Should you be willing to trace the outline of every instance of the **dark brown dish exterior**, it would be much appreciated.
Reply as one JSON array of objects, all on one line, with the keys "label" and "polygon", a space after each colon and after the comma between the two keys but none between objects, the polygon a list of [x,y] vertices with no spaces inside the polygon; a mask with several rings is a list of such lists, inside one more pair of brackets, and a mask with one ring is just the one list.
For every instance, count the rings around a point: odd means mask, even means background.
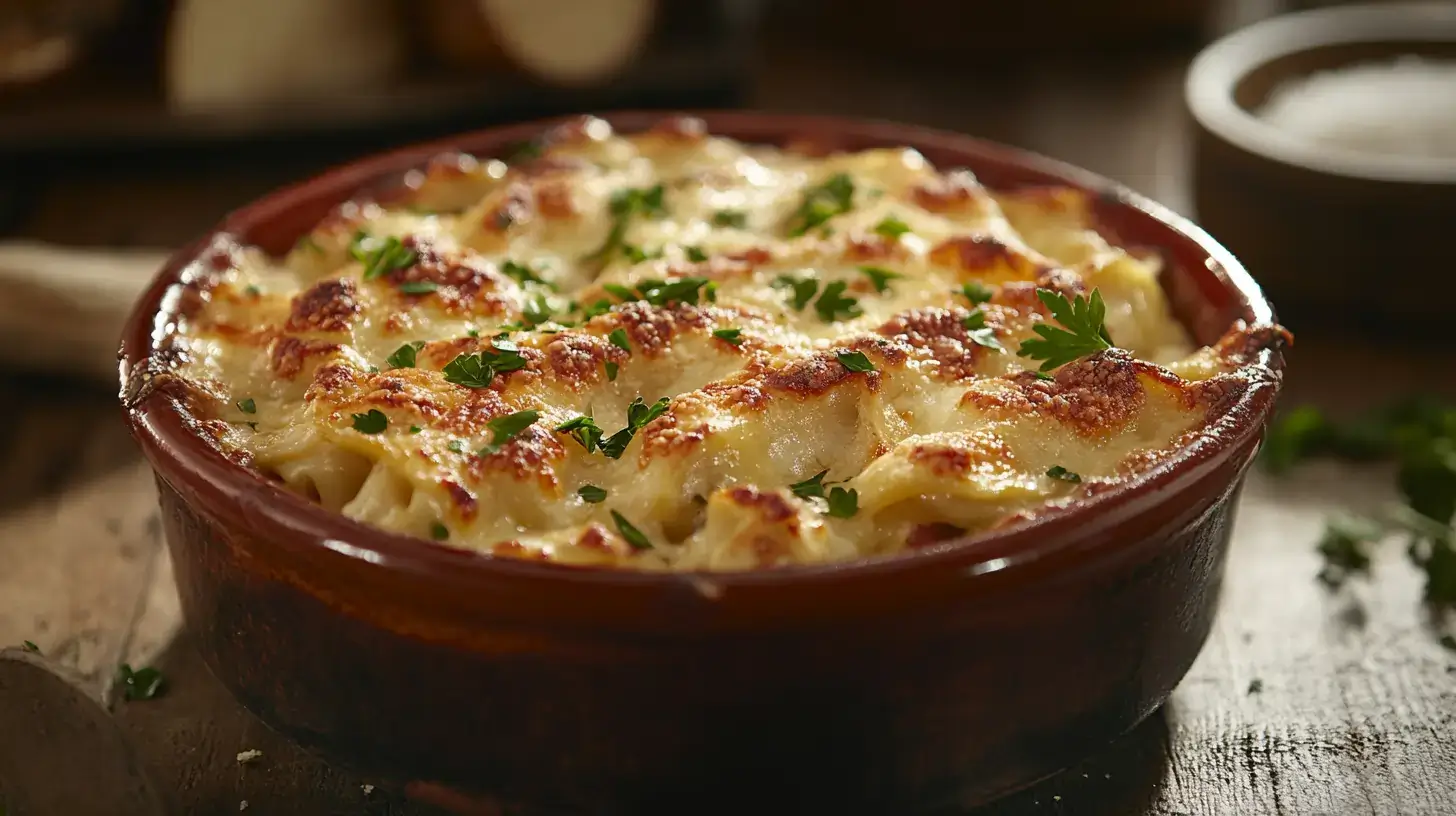
[{"label": "dark brown dish exterior", "polygon": [[[1064,767],[1133,726],[1160,705],[1194,659],[1212,623],[1237,491],[1278,391],[1282,360],[1277,346],[1261,353],[1269,375],[1253,383],[1234,410],[1184,456],[1072,508],[971,539],[885,560],[737,573],[651,574],[500,560],[374,529],[329,512],[230,462],[195,435],[166,388],[150,388],[145,373],[154,335],[164,333],[178,272],[206,246],[209,236],[176,255],[139,304],[122,342],[122,388],[133,430],[155,470],[184,612],[206,662],[242,703],[270,725],[342,762],[397,780],[430,780],[512,801],[565,806],[596,812],[896,812],[990,799]],[[993,189],[1068,183],[1098,191],[1098,217],[1119,242],[1160,249],[1168,263],[1165,287],[1198,342],[1209,343],[1236,320],[1272,321],[1271,308],[1235,260],[1195,227],[1099,178],[1040,158],[955,135],[884,123],[746,113],[703,114],[711,132],[751,142],[783,144],[807,139],[834,148],[911,145],[940,167],[967,166]],[[400,174],[446,148],[495,155],[547,126],[533,124],[480,132],[367,160],[270,196],[231,215],[218,229],[279,253],[356,190]],[[621,132],[639,131],[661,117],[641,113],[605,116]]]}]

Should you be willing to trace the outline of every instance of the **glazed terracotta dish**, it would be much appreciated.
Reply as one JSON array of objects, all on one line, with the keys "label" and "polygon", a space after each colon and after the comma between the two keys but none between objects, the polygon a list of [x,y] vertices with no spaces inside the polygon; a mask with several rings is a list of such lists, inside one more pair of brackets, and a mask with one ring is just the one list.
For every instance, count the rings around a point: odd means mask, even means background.
[{"label": "glazed terracotta dish", "polygon": [[1049,161],[952,135],[879,123],[745,113],[684,117],[627,114],[481,132],[356,163],[246,207],[175,258],[141,302],[122,344],[123,401],[157,476],[185,611],[207,661],[244,704],[273,726],[344,761],[399,780],[425,780],[500,800],[623,812],[712,807],[914,808],[980,802],[1058,769],[1137,723],[1165,699],[1200,648],[1214,608],[1233,499],[1278,391],[1286,333],[1240,266],[1198,229],[1102,180]]}]

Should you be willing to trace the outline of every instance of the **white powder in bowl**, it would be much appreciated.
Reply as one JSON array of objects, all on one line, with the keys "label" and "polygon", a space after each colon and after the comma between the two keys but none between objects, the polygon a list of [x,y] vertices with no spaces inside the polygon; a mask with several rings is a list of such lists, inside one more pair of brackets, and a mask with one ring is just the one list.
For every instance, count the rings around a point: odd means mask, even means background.
[{"label": "white powder in bowl", "polygon": [[1426,59],[1409,56],[1387,62],[1358,64],[1304,76],[1278,85],[1258,114],[1268,125],[1322,146],[1365,153],[1456,160],[1456,61]]}]

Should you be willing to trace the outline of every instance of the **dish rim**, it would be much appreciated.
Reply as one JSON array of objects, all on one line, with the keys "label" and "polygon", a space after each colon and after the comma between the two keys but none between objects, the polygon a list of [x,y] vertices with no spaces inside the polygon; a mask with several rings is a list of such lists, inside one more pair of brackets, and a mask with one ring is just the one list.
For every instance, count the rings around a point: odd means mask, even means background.
[{"label": "dish rim", "polygon": [[1240,29],[1210,44],[1193,59],[1184,83],[1184,99],[1193,118],[1208,131],[1240,149],[1283,164],[1342,178],[1411,184],[1456,185],[1456,159],[1377,154],[1312,144],[1263,121],[1236,101],[1233,93],[1246,76],[1277,59],[1323,47],[1387,42],[1456,43],[1456,4],[1445,2],[1399,2],[1358,4],[1295,12],[1276,16]]},{"label": "dish rim", "polygon": [[[157,341],[171,329],[169,304],[181,294],[180,275],[219,237],[246,234],[344,190],[345,198],[396,178],[444,151],[484,155],[535,137],[578,114],[478,130],[370,155],[269,193],[228,214],[214,228],[173,254],[134,306],[119,347],[120,398],[133,433],[157,475],[169,483],[200,484],[241,510],[294,536],[272,542],[285,549],[300,544],[309,551],[327,550],[352,560],[449,584],[489,578],[507,578],[558,585],[590,585],[604,590],[683,589],[713,599],[734,588],[762,591],[837,583],[880,582],[896,574],[955,571],[967,578],[1014,573],[1065,556],[1094,561],[1119,549],[1104,533],[1202,479],[1247,445],[1256,445],[1277,395],[1285,361],[1279,348],[1264,348],[1252,365],[1266,372],[1214,423],[1177,455],[1102,492],[989,531],[963,536],[910,552],[845,561],[729,571],[650,571],[614,566],[581,566],[499,557],[375,527],[330,510],[234,462],[192,429],[190,416],[166,388],[153,388],[147,364]],[[858,142],[952,153],[962,165],[982,164],[1011,167],[1073,186],[1154,221],[1153,229],[1196,245],[1207,273],[1215,278],[1248,324],[1276,322],[1274,311],[1256,283],[1235,257],[1193,222],[1105,177],[1038,154],[950,132],[874,119],[734,110],[730,111],[619,111],[594,114],[622,133],[636,133],[674,114],[701,118],[711,133],[751,143],[781,146],[806,133],[831,134]],[[1252,450],[1224,491],[1233,490],[1252,457]],[[1156,247],[1169,252],[1171,241]]]}]

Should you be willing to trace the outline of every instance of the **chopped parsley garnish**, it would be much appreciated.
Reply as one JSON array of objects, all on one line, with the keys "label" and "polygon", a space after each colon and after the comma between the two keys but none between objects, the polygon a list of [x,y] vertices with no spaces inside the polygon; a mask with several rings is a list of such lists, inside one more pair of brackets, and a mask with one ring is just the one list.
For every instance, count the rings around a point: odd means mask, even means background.
[{"label": "chopped parsley garnish", "polygon": [[625,329],[619,327],[609,333],[608,338],[612,345],[626,351],[631,352],[631,346],[630,341]]},{"label": "chopped parsley garnish", "polygon": [[118,669],[115,679],[115,685],[120,688],[125,699],[131,701],[155,699],[162,691],[164,686],[164,677],[159,670],[149,667],[135,670],[128,664],[122,663]]},{"label": "chopped parsley garnish", "polygon": [[427,280],[416,280],[412,281],[407,281],[399,284],[398,289],[401,293],[415,295],[420,295],[432,293],[438,291],[439,285],[435,281]]},{"label": "chopped parsley garnish", "polygon": [[667,410],[669,400],[666,396],[649,406],[638,396],[627,408],[627,426],[598,443],[603,455],[615,460],[621,457],[637,432],[646,425],[660,416]]},{"label": "chopped parsley garnish", "polygon": [[994,330],[986,325],[984,312],[980,309],[973,309],[962,321],[964,327],[967,331],[968,339],[977,344],[1004,353],[1004,348],[997,338]]},{"label": "chopped parsley garnish", "polygon": [[352,413],[352,428],[361,433],[371,435],[382,433],[386,430],[388,423],[388,417],[377,409],[372,409],[365,413]]},{"label": "chopped parsley garnish", "polygon": [[797,278],[785,275],[776,279],[773,285],[792,289],[791,301],[793,308],[797,311],[802,311],[813,299],[818,287],[818,282],[812,278]]},{"label": "chopped parsley garnish", "polygon": [[256,414],[256,401],[252,398],[246,398],[237,402],[237,406],[242,413],[251,414]]},{"label": "chopped parsley garnish", "polygon": [[411,434],[418,434],[422,432],[421,426],[415,425],[411,425],[407,431]]},{"label": "chopped parsley garnish", "polygon": [[833,487],[827,495],[828,507],[828,516],[847,519],[852,517],[858,512],[858,495],[856,490]]},{"label": "chopped parsley garnish", "polygon": [[1114,347],[1104,325],[1106,307],[1099,290],[1094,289],[1089,299],[1079,295],[1070,301],[1063,295],[1052,290],[1039,288],[1036,295],[1064,328],[1059,328],[1043,323],[1036,325],[1033,330],[1040,337],[1024,340],[1018,351],[1018,355],[1043,362],[1039,369],[1045,373],[1078,359]]},{"label": "chopped parsley garnish", "polygon": [[250,297],[257,297],[261,295],[261,290],[257,285],[249,284],[242,290],[244,295]]},{"label": "chopped parsley garnish", "polygon": [[500,267],[501,272],[521,284],[536,284],[555,289],[555,286],[542,278],[529,266],[507,259]]},{"label": "chopped parsley garnish", "polygon": [[[479,329],[471,329],[467,332],[467,336],[473,338],[477,338],[481,335]],[[502,332],[500,336],[504,336],[508,334],[507,332]]]},{"label": "chopped parsley garnish", "polygon": [[825,494],[823,480],[828,472],[827,468],[804,480],[790,485],[790,489],[793,494],[801,498],[823,498]]},{"label": "chopped parsley garnish", "polygon": [[452,439],[447,445],[447,450],[456,453],[464,453],[464,441],[460,439]]},{"label": "chopped parsley garnish", "polygon": [[622,250],[623,256],[627,258],[631,263],[641,263],[645,261],[661,258],[663,254],[661,249],[650,252],[636,245],[630,244],[622,244]]},{"label": "chopped parsley garnish", "polygon": [[431,524],[430,531],[431,538],[435,540],[445,540],[449,538],[449,530],[443,523],[436,521]]},{"label": "chopped parsley garnish", "polygon": [[628,521],[617,511],[611,510],[610,514],[620,534],[633,549],[640,550],[652,549],[652,545],[646,535]]},{"label": "chopped parsley garnish", "polygon": [[823,224],[833,217],[847,212],[853,207],[854,182],[847,173],[837,173],[820,185],[806,189],[800,206],[787,222],[786,231],[792,237],[802,236],[810,230]]},{"label": "chopped parsley garnish", "polygon": [[349,249],[350,256],[364,265],[363,280],[368,281],[381,277],[393,271],[410,267],[416,263],[418,256],[414,250],[404,246],[398,237],[390,236],[383,239],[376,239],[363,230],[355,235]]},{"label": "chopped parsley garnish", "polygon": [[899,273],[873,266],[859,266],[858,271],[868,277],[876,292],[883,293],[888,290],[888,281],[904,277]]},{"label": "chopped parsley garnish", "polygon": [[604,283],[601,287],[609,293],[615,296],[624,302],[633,301],[639,299],[638,293],[630,287],[621,284],[611,283]]},{"label": "chopped parsley garnish", "polygon": [[607,300],[600,300],[595,303],[582,309],[583,320],[589,320],[595,317],[610,311],[613,305]]},{"label": "chopped parsley garnish", "polygon": [[537,421],[540,415],[538,411],[532,410],[524,410],[490,420],[487,424],[487,428],[492,432],[492,439],[476,453],[483,457],[495,454],[504,446]]},{"label": "chopped parsley garnish", "polygon": [[711,336],[736,346],[742,343],[741,335],[743,331],[738,328],[715,329]]},{"label": "chopped parsley garnish", "polygon": [[960,292],[969,302],[973,307],[990,301],[993,297],[993,293],[989,288],[978,282],[971,281],[963,284]]},{"label": "chopped parsley garnish", "polygon": [[745,229],[747,225],[747,213],[741,210],[726,209],[715,212],[712,218],[712,225],[722,227],[729,227],[739,229]]},{"label": "chopped parsley garnish", "polygon": [[619,364],[613,361],[606,361],[604,367],[609,381],[615,381],[619,373]]},{"label": "chopped parsley garnish", "polygon": [[855,298],[843,296],[848,285],[846,281],[841,280],[826,284],[815,304],[815,309],[820,318],[827,323],[832,323],[838,320],[854,318],[863,314]]},{"label": "chopped parsley garnish", "polygon": [[880,221],[873,229],[875,233],[888,238],[897,239],[901,236],[911,231],[910,227],[903,221],[896,217],[892,216],[888,216]]},{"label": "chopped parsley garnish", "polygon": [[559,433],[567,433],[577,440],[589,454],[596,450],[603,436],[603,432],[597,425],[592,417],[583,415],[574,418],[557,426],[554,430]]},{"label": "chopped parsley garnish", "polygon": [[595,504],[603,501],[608,497],[608,492],[603,488],[593,485],[588,484],[581,487],[577,492],[578,496],[588,503]]},{"label": "chopped parsley garnish", "polygon": [[709,256],[698,246],[686,246],[683,251],[688,260],[697,263],[707,261]]},{"label": "chopped parsley garnish", "polygon": [[862,351],[840,351],[836,356],[839,362],[847,369],[852,372],[871,372],[875,370],[873,365],[867,356]]},{"label": "chopped parsley garnish", "polygon": [[33,642],[29,640],[24,640],[22,643],[22,651],[35,654],[40,654],[41,652],[40,648]]},{"label": "chopped parsley garnish", "polygon": [[386,358],[386,363],[392,368],[414,368],[416,364],[418,351],[424,347],[425,341],[414,341],[401,346]]},{"label": "chopped parsley garnish", "polygon": [[526,366],[526,359],[520,355],[516,346],[508,341],[498,339],[491,342],[497,353],[482,351],[459,355],[441,370],[447,382],[465,387],[478,389],[489,387],[496,374],[517,370]]},{"label": "chopped parsley garnish", "polygon": [[624,285],[611,283],[603,284],[603,289],[625,302],[641,300],[655,306],[665,306],[678,302],[696,305],[702,296],[712,300],[712,282],[703,277],[686,277],[671,281],[664,281],[656,279],[646,279],[639,281],[635,289]]},{"label": "chopped parsley garnish", "polygon": [[618,190],[612,194],[609,204],[609,211],[613,219],[612,227],[602,246],[583,259],[589,261],[604,261],[612,257],[615,251],[622,247],[631,219],[635,216],[659,217],[666,214],[663,199],[664,187],[660,184],[651,188],[639,189],[626,188]]},{"label": "chopped parsley garnish", "polygon": [[1369,571],[1370,548],[1398,534],[1406,538],[1408,558],[1426,575],[1425,596],[1432,603],[1456,604],[1456,531],[1452,525],[1456,510],[1456,408],[1429,397],[1406,400],[1348,423],[1335,423],[1314,407],[1297,408],[1275,423],[1268,434],[1262,458],[1264,466],[1276,474],[1309,457],[1334,456],[1358,461],[1393,459],[1396,464],[1396,485],[1404,503],[1361,515],[1332,517],[1317,547],[1326,562],[1319,578],[1336,587],[1352,574]]},{"label": "chopped parsley garnish", "polygon": [[549,301],[544,295],[536,294],[528,299],[522,313],[522,317],[527,326],[533,327],[551,320],[554,312]]},{"label": "chopped parsley garnish", "polygon": [[1080,475],[1067,469],[1060,465],[1056,465],[1047,470],[1046,475],[1051,478],[1072,483],[1079,483],[1083,480]]}]

